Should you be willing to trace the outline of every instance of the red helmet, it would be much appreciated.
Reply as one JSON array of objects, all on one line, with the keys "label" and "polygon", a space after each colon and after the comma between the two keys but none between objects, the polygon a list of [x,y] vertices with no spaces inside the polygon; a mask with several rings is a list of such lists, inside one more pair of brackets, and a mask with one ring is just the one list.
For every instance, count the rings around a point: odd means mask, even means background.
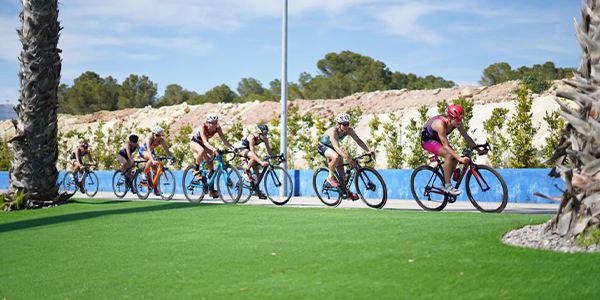
[{"label": "red helmet", "polygon": [[88,143],[85,141],[83,141],[80,145],[82,148],[87,149],[88,147]]},{"label": "red helmet", "polygon": [[456,104],[452,105],[449,105],[446,112],[448,116],[449,116],[454,119],[459,121],[463,119],[464,117],[464,112],[463,108],[459,105],[454,105]]}]

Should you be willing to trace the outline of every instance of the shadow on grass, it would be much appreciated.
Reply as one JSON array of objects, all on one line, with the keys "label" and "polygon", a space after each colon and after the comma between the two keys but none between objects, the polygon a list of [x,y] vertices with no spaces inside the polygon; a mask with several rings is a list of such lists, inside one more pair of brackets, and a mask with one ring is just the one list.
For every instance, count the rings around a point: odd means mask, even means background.
[{"label": "shadow on grass", "polygon": [[[0,233],[17,230],[26,229],[68,222],[95,218],[104,216],[124,214],[141,213],[179,209],[187,208],[188,209],[192,209],[200,207],[207,208],[214,208],[222,205],[216,204],[205,204],[191,205],[188,203],[162,203],[158,205],[152,205],[140,207],[107,210],[84,212],[34,219],[4,224],[0,224]],[[72,200],[73,203],[99,205],[104,204],[129,203],[126,201],[89,202],[85,201]]]}]

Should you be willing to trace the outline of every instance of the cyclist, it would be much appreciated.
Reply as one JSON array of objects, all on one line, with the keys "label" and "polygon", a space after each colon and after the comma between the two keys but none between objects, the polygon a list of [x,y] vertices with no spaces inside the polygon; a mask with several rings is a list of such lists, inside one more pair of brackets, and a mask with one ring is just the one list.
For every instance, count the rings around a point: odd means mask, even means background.
[{"label": "cyclist", "polygon": [[[162,137],[163,132],[163,128],[157,125],[152,128],[152,134],[148,136],[143,144],[139,149],[138,154],[147,161],[146,166],[142,174],[142,183],[148,183],[151,175],[150,172],[150,167],[156,174],[157,170],[157,163],[155,160],[156,155],[154,150],[158,145],[162,145],[162,147],[165,151],[168,156],[173,157],[172,156],[166,143]],[[156,188],[154,191],[155,195],[160,195],[159,191]],[[172,164],[176,160],[172,159]]]},{"label": "cyclist", "polygon": [[[275,156],[271,149],[268,138],[268,125],[260,124],[256,126],[256,131],[249,134],[241,141],[242,145],[236,148],[237,155],[248,159],[248,163],[246,169],[242,175],[242,176],[246,181],[258,183],[257,175],[259,172],[259,165],[264,167],[269,166],[267,162],[262,161],[256,153],[255,148],[258,145],[264,142],[267,151],[270,156]],[[267,199],[266,195],[258,188],[258,195],[260,199]],[[251,175],[250,168],[254,169],[254,175]]]},{"label": "cyclist", "polygon": [[[324,135],[319,140],[317,148],[318,152],[328,160],[329,174],[326,181],[332,186],[336,187],[341,184],[335,176],[335,168],[344,182],[348,179],[342,176],[345,174],[342,164],[344,159],[348,161],[351,167],[356,167],[356,162],[347,155],[340,147],[339,143],[349,135],[353,138],[356,143],[373,157],[374,157],[374,152],[369,150],[367,146],[356,134],[356,133],[350,125],[351,117],[347,113],[342,113],[336,116],[336,121],[337,125],[325,131]],[[353,201],[359,198],[357,194],[350,192],[350,195],[344,195],[344,199],[350,197]]]},{"label": "cyclist", "polygon": [[[472,147],[476,145],[472,138],[469,135],[463,125],[464,112],[463,108],[459,105],[454,104],[447,107],[446,114],[433,117],[426,122],[421,133],[421,143],[423,148],[429,152],[437,156],[441,156],[445,162],[443,166],[444,178],[444,191],[448,194],[454,196],[460,195],[461,191],[455,188],[451,184],[451,176],[456,167],[458,162],[465,163],[469,163],[469,158],[458,155],[450,145],[447,137],[456,127],[469,146]],[[488,150],[478,150],[478,154],[485,154]]]},{"label": "cyclist", "polygon": [[[197,131],[192,136],[190,145],[191,149],[194,153],[196,163],[195,167],[193,184],[198,184],[202,178],[202,172],[199,171],[200,165],[203,160],[209,160],[219,155],[218,150],[209,143],[208,140],[218,133],[221,140],[222,140],[226,147],[233,148],[232,146],[223,134],[222,129],[218,124],[219,119],[216,114],[211,113],[207,115],[205,124]],[[214,165],[212,161],[207,164],[209,171],[209,179],[214,174]],[[220,197],[218,193],[212,186],[211,188],[210,195],[214,198]]]},{"label": "cyclist", "polygon": [[123,148],[119,151],[118,156],[118,160],[121,164],[121,179],[125,181],[130,177],[130,174],[125,174],[126,170],[134,165],[134,161],[132,157],[135,152],[139,147],[138,142],[138,136],[134,134],[129,136],[128,141],[123,144]]},{"label": "cyclist", "polygon": [[83,141],[77,148],[70,156],[70,162],[73,167],[73,171],[71,175],[71,179],[74,180],[78,170],[80,174],[78,184],[83,192],[83,186],[81,185],[83,178],[83,162],[82,160],[84,155],[86,155],[91,163],[94,164],[94,161],[91,155],[90,149],[87,147],[89,146],[87,141]]}]

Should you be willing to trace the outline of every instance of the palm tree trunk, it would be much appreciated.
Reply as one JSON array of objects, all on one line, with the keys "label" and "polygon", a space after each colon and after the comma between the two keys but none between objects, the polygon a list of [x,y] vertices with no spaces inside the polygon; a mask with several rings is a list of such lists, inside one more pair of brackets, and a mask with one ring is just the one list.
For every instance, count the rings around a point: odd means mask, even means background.
[{"label": "palm tree trunk", "polygon": [[564,236],[574,237],[579,235],[587,228],[591,226],[600,227],[600,74],[600,40],[598,36],[600,28],[600,0],[588,0],[583,6],[580,25],[576,23],[576,34],[582,49],[582,59],[574,82],[564,81],[575,89],[567,92],[558,92],[557,96],[574,101],[578,109],[572,109],[557,98],[557,101],[563,110],[559,112],[566,122],[566,126],[563,130],[563,134],[553,156],[557,160],[551,175],[561,176],[568,186],[564,191],[557,215],[548,223],[546,229]]},{"label": "palm tree trunk", "polygon": [[27,206],[31,208],[41,204],[54,202],[58,200],[58,190],[57,181],[59,173],[56,167],[58,156],[57,134],[58,130],[57,121],[57,109],[58,105],[57,94],[61,69],[60,51],[57,47],[61,28],[58,21],[58,0],[22,0],[23,10],[20,15],[22,29],[17,30],[23,46],[20,59],[19,80],[20,78],[19,104],[14,108],[18,116],[14,123],[16,130],[16,136],[11,139],[14,155],[9,173],[10,187],[9,193],[21,190],[31,194]]}]

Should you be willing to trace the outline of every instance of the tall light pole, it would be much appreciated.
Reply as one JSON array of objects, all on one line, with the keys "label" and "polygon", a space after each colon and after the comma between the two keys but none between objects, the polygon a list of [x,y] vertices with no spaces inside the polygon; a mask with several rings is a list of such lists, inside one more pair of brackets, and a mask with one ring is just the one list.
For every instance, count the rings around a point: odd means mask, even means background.
[{"label": "tall light pole", "polygon": [[[288,1],[284,0],[283,17],[282,60],[282,68],[281,91],[281,121],[280,123],[281,129],[280,148],[282,153],[287,157],[287,90],[288,85],[287,76],[287,34],[288,26],[287,22],[288,16]],[[283,163],[283,168],[287,169],[287,163]]]},{"label": "tall light pole", "polygon": [[[287,79],[287,34],[288,26],[287,22],[288,18],[288,0],[283,0],[284,2],[283,8],[282,45],[282,68],[281,91],[281,120],[280,124],[281,128],[280,145],[281,152],[287,160],[287,93],[288,82]],[[280,172],[280,178],[284,178],[282,186],[280,190],[280,196],[288,196],[284,194],[288,191],[287,185],[288,183],[283,174],[283,172]],[[282,167],[287,170],[287,162],[284,162]]]}]

